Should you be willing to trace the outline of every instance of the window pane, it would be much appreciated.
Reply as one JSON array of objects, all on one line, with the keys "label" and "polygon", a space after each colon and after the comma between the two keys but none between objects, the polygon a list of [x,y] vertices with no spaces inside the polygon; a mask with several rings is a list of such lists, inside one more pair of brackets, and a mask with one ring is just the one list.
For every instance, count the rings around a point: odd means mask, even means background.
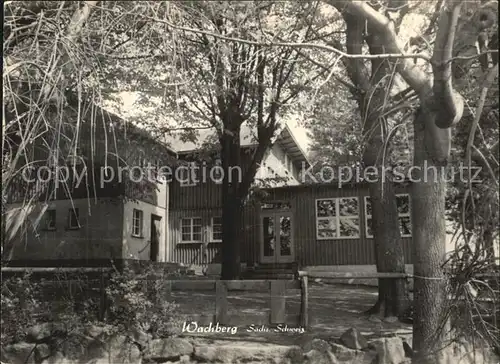
[{"label": "window pane", "polygon": [[274,218],[270,217],[264,217],[262,226],[263,230],[264,242],[263,251],[263,255],[267,257],[274,256],[275,248],[275,233]]},{"label": "window pane", "polygon": [[336,216],[335,200],[333,199],[330,199],[326,200],[318,200],[317,203],[317,217],[321,217]]},{"label": "window pane", "polygon": [[280,238],[280,254],[283,255],[291,255],[291,218],[287,216],[281,216],[280,219],[280,232],[279,230]]},{"label": "window pane", "polygon": [[369,197],[365,197],[365,206],[366,214],[368,215],[372,215],[372,211],[371,198]]},{"label": "window pane", "polygon": [[409,207],[409,195],[400,195],[396,196],[396,198],[397,203],[398,213],[402,214],[406,214],[410,212]]},{"label": "window pane", "polygon": [[337,228],[335,219],[322,219],[317,221],[317,234],[318,238],[335,238],[337,235]]},{"label": "window pane", "polygon": [[367,218],[366,223],[367,224],[366,229],[367,230],[366,233],[368,237],[372,237],[373,235],[373,223],[372,218]]},{"label": "window pane", "polygon": [[339,215],[342,216],[357,216],[358,214],[358,199],[356,198],[341,198],[339,202],[339,208],[340,212]]},{"label": "window pane", "polygon": [[192,229],[188,226],[183,226],[182,229],[182,233],[185,234],[190,234],[191,230]]},{"label": "window pane", "polygon": [[411,221],[409,216],[404,216],[406,217],[400,217],[399,219],[401,235],[404,236],[411,236]]},{"label": "window pane", "polygon": [[266,203],[262,204],[261,208],[264,210],[271,210],[276,209],[287,210],[291,209],[291,203],[289,202],[268,202],[270,203]]},{"label": "window pane", "polygon": [[132,224],[133,222],[132,234],[135,235],[139,236],[142,234],[143,222],[143,217],[142,219],[143,214],[142,210],[134,209],[133,212],[133,219]]},{"label": "window pane", "polygon": [[193,232],[193,241],[201,241],[201,228],[199,232]]},{"label": "window pane", "polygon": [[214,217],[212,220],[212,240],[222,240],[222,218],[220,217]]},{"label": "window pane", "polygon": [[183,231],[182,236],[182,241],[191,241],[191,234],[189,233],[184,233]]},{"label": "window pane", "polygon": [[193,233],[200,234],[201,234],[201,226],[193,226]]},{"label": "window pane", "polygon": [[194,226],[198,226],[201,227],[201,218],[194,218],[193,220],[193,224]]},{"label": "window pane", "polygon": [[340,237],[358,237],[359,235],[359,219],[357,218],[341,218],[340,221]]},{"label": "window pane", "polygon": [[191,223],[191,219],[182,219],[181,224],[182,228],[187,227],[190,229]]}]

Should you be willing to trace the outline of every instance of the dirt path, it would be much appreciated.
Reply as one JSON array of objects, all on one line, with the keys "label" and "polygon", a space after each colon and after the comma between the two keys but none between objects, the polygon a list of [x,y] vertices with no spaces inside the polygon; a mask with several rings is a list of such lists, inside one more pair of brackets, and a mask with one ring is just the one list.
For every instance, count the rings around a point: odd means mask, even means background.
[{"label": "dirt path", "polygon": [[[370,321],[363,313],[375,303],[377,298],[377,289],[372,287],[349,285],[321,285],[315,284],[310,287],[309,298],[310,329],[303,333],[263,332],[248,332],[248,327],[239,327],[235,335],[218,333],[192,334],[188,336],[202,336],[208,339],[241,340],[248,340],[279,344],[292,344],[299,343],[311,337],[332,338],[337,338],[349,328],[355,327],[368,338],[384,336],[397,333],[401,336],[411,336],[411,326],[399,322],[391,323]],[[175,302],[179,304],[180,315],[187,318],[194,313],[199,314],[213,314],[215,310],[215,296],[213,292],[174,292],[173,297]],[[229,314],[248,313],[260,313],[269,312],[269,298],[265,293],[250,292],[239,295],[229,295]],[[287,296],[287,313],[299,313],[300,307],[300,291]]]}]

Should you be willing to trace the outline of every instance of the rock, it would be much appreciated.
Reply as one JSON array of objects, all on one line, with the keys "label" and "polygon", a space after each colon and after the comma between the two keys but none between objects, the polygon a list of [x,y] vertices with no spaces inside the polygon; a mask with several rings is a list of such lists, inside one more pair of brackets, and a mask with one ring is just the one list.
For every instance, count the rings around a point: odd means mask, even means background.
[{"label": "rock", "polygon": [[142,363],[142,357],[141,352],[136,344],[131,341],[128,337],[121,335],[114,335],[104,339],[98,339],[93,342],[89,346],[85,355],[87,360],[93,360],[94,364],[116,363],[131,364]]},{"label": "rock", "polygon": [[388,316],[383,319],[384,322],[389,323],[394,323],[399,321],[398,317],[394,316]]},{"label": "rock", "polygon": [[78,361],[74,360],[71,360],[67,358],[60,352],[56,352],[56,353],[41,362],[41,364],[78,364]]},{"label": "rock", "polygon": [[191,363],[191,359],[190,355],[184,355],[180,357],[180,364],[187,364]]},{"label": "rock", "polygon": [[149,334],[138,328],[133,328],[131,331],[129,337],[130,335],[131,340],[138,344],[141,348],[145,348],[147,347],[149,342],[152,340],[152,336]]},{"label": "rock", "polygon": [[46,344],[38,344],[35,349],[35,355],[37,362],[40,362],[47,358],[49,358],[51,354],[51,351],[48,345]]},{"label": "rock", "polygon": [[303,360],[304,354],[303,350],[299,347],[298,346],[294,346],[290,348],[290,349],[286,354],[285,358],[285,362],[287,362],[291,364],[302,364]]},{"label": "rock", "polygon": [[366,340],[362,334],[356,329],[352,328],[343,333],[345,334],[341,336],[340,340],[342,344],[351,349],[355,349],[359,350],[364,349],[368,346],[368,344]]},{"label": "rock", "polygon": [[162,360],[177,359],[184,355],[191,355],[193,352],[193,347],[191,343],[186,339],[180,338],[166,338],[164,339],[155,339],[150,341],[144,353],[144,358],[149,360],[153,360],[157,361]]},{"label": "rock", "polygon": [[308,352],[314,349],[320,352],[324,353],[331,350],[331,347],[329,343],[321,339],[316,338],[309,342],[305,344],[303,348],[304,352]]},{"label": "rock", "polygon": [[31,364],[36,362],[35,357],[35,351],[36,345],[32,343],[21,342],[9,345],[2,348],[1,355],[1,360],[4,362],[14,364],[20,363]]},{"label": "rock", "polygon": [[95,338],[101,336],[105,334],[106,328],[105,326],[100,326],[91,324],[91,325],[86,326],[84,330],[84,334],[92,338]]},{"label": "rock", "polygon": [[97,345],[92,338],[86,337],[71,336],[67,338],[61,338],[55,342],[55,347],[62,353],[64,357],[70,360],[77,360],[86,356],[87,355],[87,351],[93,347],[93,345]]},{"label": "rock", "polygon": [[194,359],[203,362],[213,363],[217,362],[228,363],[232,363],[240,361],[246,363],[254,362],[259,363],[291,363],[295,364],[302,363],[302,350],[299,346],[267,345],[262,343],[246,342],[231,342],[222,344],[210,344],[196,345],[194,351]]},{"label": "rock", "polygon": [[334,354],[330,351],[323,353],[315,349],[313,349],[304,354],[305,359],[304,364],[337,364],[339,363],[336,358]]},{"label": "rock", "polygon": [[40,342],[44,341],[52,336],[61,336],[66,334],[67,330],[64,324],[58,323],[44,323],[35,325],[27,329],[26,334],[28,342]]},{"label": "rock", "polygon": [[376,351],[358,350],[350,349],[342,345],[334,343],[331,343],[332,351],[339,362],[343,364],[372,364],[377,355]]},{"label": "rock", "polygon": [[339,344],[332,343],[331,345],[332,351],[337,359],[342,363],[346,362],[350,362],[357,363],[358,361],[357,359],[364,357],[364,352],[359,350],[351,349]]},{"label": "rock", "polygon": [[378,360],[376,364],[399,364],[405,360],[405,353],[403,345],[403,341],[398,337],[392,337],[390,338],[385,338],[377,339],[371,342],[370,346],[374,347],[377,353]]}]

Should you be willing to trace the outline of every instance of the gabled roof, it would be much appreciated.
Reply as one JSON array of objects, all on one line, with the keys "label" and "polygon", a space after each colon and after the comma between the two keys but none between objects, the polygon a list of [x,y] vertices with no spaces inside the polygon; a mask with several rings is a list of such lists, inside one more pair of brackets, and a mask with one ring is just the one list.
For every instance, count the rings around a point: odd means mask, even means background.
[{"label": "gabled roof", "polygon": [[[195,142],[188,140],[182,140],[181,133],[177,133],[165,136],[165,143],[178,154],[189,154],[203,149],[206,143],[217,143],[217,137],[214,129],[199,129],[197,132],[197,138]],[[275,143],[282,147],[293,160],[298,163],[303,162],[310,165],[311,164],[305,152],[295,138],[292,131],[288,125],[285,125]],[[258,145],[255,129],[246,124],[243,124],[240,132],[241,147],[245,148]]]}]

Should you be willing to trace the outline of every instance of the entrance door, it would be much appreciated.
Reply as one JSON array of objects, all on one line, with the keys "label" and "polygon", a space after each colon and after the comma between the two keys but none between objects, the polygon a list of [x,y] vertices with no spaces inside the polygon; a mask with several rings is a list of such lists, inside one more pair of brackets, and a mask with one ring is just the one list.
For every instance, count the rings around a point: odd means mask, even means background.
[{"label": "entrance door", "polygon": [[151,214],[151,221],[150,252],[150,261],[158,261],[159,251],[159,247],[161,239],[161,223],[162,217],[157,215]]},{"label": "entrance door", "polygon": [[292,212],[269,212],[271,211],[262,213],[261,218],[261,242],[260,246],[262,263],[286,263],[293,262],[294,256],[294,250],[292,232]]}]

